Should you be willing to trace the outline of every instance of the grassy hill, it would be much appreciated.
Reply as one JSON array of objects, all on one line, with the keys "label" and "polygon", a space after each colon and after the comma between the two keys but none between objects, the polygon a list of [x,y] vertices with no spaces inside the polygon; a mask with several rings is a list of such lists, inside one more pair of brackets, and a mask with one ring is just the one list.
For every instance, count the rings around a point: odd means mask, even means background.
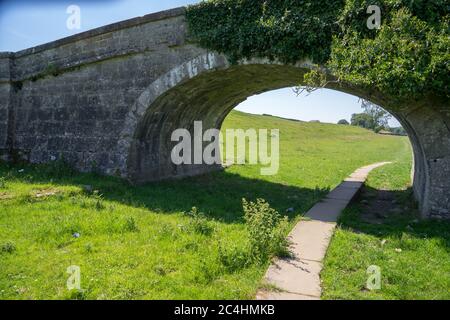
[{"label": "grassy hill", "polygon": [[[298,122],[269,117],[232,112],[225,122],[224,128],[280,128],[280,173],[275,176],[260,176],[258,166],[233,166],[222,172],[178,181],[169,181],[133,187],[115,178],[73,173],[61,166],[0,165],[0,299],[54,299],[67,298],[90,299],[233,299],[254,298],[269,261],[261,265],[241,263],[238,258],[246,248],[247,232],[243,223],[241,199],[264,198],[283,215],[288,207],[296,209],[289,215],[292,225],[316,202],[358,167],[380,161],[393,161],[397,163],[390,168],[400,180],[399,187],[404,188],[409,182],[411,159],[410,145],[406,137],[381,136],[360,128],[327,124]],[[66,284],[69,275],[65,270],[72,265],[80,266],[82,291],[67,291]],[[196,223],[185,213],[195,206],[208,217],[200,231],[192,225]]]}]

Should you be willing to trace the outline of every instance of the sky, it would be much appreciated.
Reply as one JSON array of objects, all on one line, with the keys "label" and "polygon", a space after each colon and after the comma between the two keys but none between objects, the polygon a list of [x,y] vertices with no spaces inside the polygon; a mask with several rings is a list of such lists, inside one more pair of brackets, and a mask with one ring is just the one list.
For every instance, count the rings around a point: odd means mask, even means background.
[{"label": "sky", "polygon": [[[10,51],[14,52],[58,39],[108,24],[158,11],[164,10],[196,3],[201,1],[195,0],[65,0],[0,0],[0,51]],[[352,114],[361,112],[361,104],[358,97],[327,89],[318,90],[308,95],[304,94],[297,96],[290,87],[250,97],[235,109],[256,114],[268,114],[307,121],[316,120],[323,122],[335,123],[342,119],[350,120]],[[70,5],[77,5],[80,9],[80,29],[69,29],[66,24],[71,15],[67,10]],[[399,126],[398,122],[394,119],[390,121],[390,126]]]}]

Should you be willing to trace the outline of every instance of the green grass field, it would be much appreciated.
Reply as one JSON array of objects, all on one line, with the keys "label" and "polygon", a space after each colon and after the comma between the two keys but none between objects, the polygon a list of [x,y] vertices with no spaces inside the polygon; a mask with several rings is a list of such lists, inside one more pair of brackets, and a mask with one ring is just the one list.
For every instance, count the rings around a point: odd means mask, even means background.
[{"label": "green grass field", "polygon": [[[243,213],[241,199],[264,198],[283,215],[289,207],[295,208],[295,212],[289,214],[292,225],[315,203],[344,178],[359,167],[379,161],[397,161],[398,165],[384,169],[372,181],[375,188],[391,178],[390,168],[397,174],[402,186],[408,181],[411,162],[409,141],[403,137],[381,136],[356,127],[290,121],[272,117],[266,117],[234,112],[226,119],[224,128],[279,128],[281,156],[279,174],[275,176],[260,176],[258,166],[233,166],[224,171],[205,176],[133,187],[118,179],[87,174],[71,174],[54,166],[0,165],[0,288],[0,299],[253,299],[269,262],[260,265],[239,263],[234,260],[246,247],[248,235],[242,217]],[[338,260],[349,258],[337,248],[343,243],[359,254],[360,237],[366,237],[370,247],[378,236],[347,234],[342,228],[334,239],[325,272],[326,298],[343,297],[333,285],[343,283],[350,286],[357,282],[350,273],[347,278],[339,274],[343,267]],[[70,265],[80,266],[82,292],[68,291],[65,284],[69,276],[66,271]],[[194,206],[207,215],[208,232],[200,232],[192,226],[192,218],[184,214]],[[413,256],[410,268],[425,267],[426,261],[418,263]],[[99,192],[86,192],[84,185],[90,185]],[[442,248],[436,243],[437,256],[442,258]],[[356,266],[366,267],[366,259]],[[361,297],[349,292],[348,297]],[[226,262],[228,257],[232,257],[231,265]]]},{"label": "green grass field", "polygon": [[[321,276],[324,288],[323,299],[378,299],[411,300],[450,299],[450,223],[442,221],[429,221],[418,219],[419,213],[411,201],[410,178],[410,159],[406,155],[400,162],[377,169],[370,175],[359,201],[346,209],[340,219],[340,225],[335,234],[329,248]],[[376,217],[367,214],[371,211],[365,203],[370,205],[377,201],[376,194],[380,194],[379,190],[383,190],[382,203],[386,197],[398,211],[384,212],[375,206]],[[366,284],[368,277],[367,270],[369,266],[379,266],[381,274],[381,288],[377,290],[366,290]]]}]

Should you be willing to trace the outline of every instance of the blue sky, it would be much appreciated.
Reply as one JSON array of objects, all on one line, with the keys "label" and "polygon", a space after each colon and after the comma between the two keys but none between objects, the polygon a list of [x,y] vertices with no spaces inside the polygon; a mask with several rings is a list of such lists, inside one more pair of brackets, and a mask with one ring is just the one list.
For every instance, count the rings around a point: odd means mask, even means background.
[{"label": "blue sky", "polygon": [[[69,0],[0,0],[0,51],[17,51],[111,23],[163,10],[200,2],[196,0]],[[243,111],[258,114],[263,113],[308,121],[315,120],[334,123],[341,119],[350,120],[351,114],[361,112],[359,98],[335,91],[325,89],[316,91],[311,94],[298,97],[289,87],[252,97],[236,108]],[[81,10],[81,30],[69,30],[66,26],[66,22],[69,16],[66,12],[68,5],[78,5]],[[397,122],[393,120],[390,125],[397,126]]]}]

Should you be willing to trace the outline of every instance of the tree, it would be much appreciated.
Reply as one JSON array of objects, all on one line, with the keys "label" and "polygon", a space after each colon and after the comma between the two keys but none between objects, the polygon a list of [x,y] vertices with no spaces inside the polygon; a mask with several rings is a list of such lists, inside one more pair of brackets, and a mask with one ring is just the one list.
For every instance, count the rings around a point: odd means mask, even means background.
[{"label": "tree", "polygon": [[351,125],[354,126],[358,126],[367,129],[372,129],[372,120],[368,114],[364,113],[359,113],[357,114],[353,114],[351,120]]},{"label": "tree", "polygon": [[373,131],[378,132],[382,130],[389,130],[388,122],[392,117],[389,113],[379,106],[370,102],[366,100],[362,100],[362,107],[365,112],[358,114],[353,114],[352,117],[351,124],[355,126],[359,126]]},{"label": "tree", "polygon": [[350,123],[345,119],[341,119],[343,120],[339,120],[338,123],[340,125],[349,125]]},{"label": "tree", "polygon": [[387,129],[389,121],[392,117],[388,112],[379,106],[371,102],[366,100],[362,100],[362,107],[364,110],[364,114],[365,112],[369,116],[371,120],[371,124],[370,129],[377,131],[385,129]]}]

